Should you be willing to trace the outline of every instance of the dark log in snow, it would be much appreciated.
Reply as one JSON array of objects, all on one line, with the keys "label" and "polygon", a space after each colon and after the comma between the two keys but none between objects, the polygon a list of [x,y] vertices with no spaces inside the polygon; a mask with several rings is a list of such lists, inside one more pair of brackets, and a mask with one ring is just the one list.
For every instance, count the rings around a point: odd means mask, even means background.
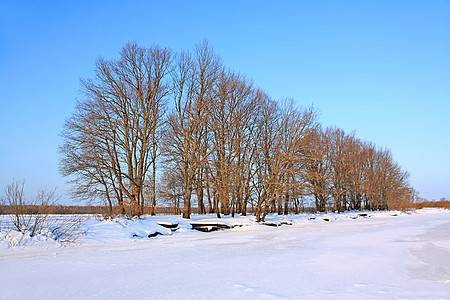
[{"label": "dark log in snow", "polygon": [[280,225],[293,225],[292,221],[288,220],[286,221],[282,221],[281,220]]},{"label": "dark log in snow", "polygon": [[219,230],[230,229],[234,227],[230,225],[222,223],[193,223],[195,222],[189,224],[192,226],[192,229],[204,232],[210,232]]},{"label": "dark log in snow", "polygon": [[156,233],[149,234],[148,237],[149,238],[155,237],[159,235],[163,235],[159,232],[154,232]]},{"label": "dark log in snow", "polygon": [[178,225],[180,224],[176,223],[167,223],[159,222],[158,225],[159,225],[166,228],[173,230],[171,231],[176,231],[178,229]]},{"label": "dark log in snow", "polygon": [[269,226],[276,227],[284,225],[292,225],[292,221],[286,220],[287,221],[273,222],[268,221],[261,223],[264,225]]},{"label": "dark log in snow", "polygon": [[[155,232],[147,235],[148,239],[149,238],[155,237],[159,235],[163,235],[164,234],[157,231]],[[133,236],[134,237],[145,237],[145,234],[144,236],[138,233],[134,233]]]},{"label": "dark log in snow", "polygon": [[279,226],[279,224],[272,222],[264,222],[261,224],[268,226],[275,227]]}]

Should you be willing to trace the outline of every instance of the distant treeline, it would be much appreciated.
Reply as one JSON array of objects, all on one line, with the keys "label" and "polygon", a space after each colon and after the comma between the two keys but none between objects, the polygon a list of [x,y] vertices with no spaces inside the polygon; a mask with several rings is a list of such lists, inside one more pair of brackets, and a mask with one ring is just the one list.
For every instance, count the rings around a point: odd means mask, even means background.
[{"label": "distant treeline", "polygon": [[[104,215],[109,216],[109,208],[104,206],[93,205],[85,206],[61,205],[50,205],[46,211],[46,213],[51,214],[56,214],[60,215],[67,214],[83,214]],[[26,214],[38,214],[42,208],[37,205],[23,205],[21,208],[21,213]],[[9,205],[0,205],[0,215],[6,215],[15,214],[17,211],[17,207],[13,207]],[[156,207],[156,214],[173,214],[174,212],[172,207]],[[299,212],[305,212],[312,213],[316,211],[314,207],[305,207]],[[113,215],[120,215],[121,211],[121,207],[115,206],[113,209]],[[151,207],[144,207],[144,214],[150,214],[152,209]],[[197,207],[192,207],[192,213],[200,213]],[[251,208],[248,211],[248,213],[255,213]],[[296,211],[290,211],[294,213]]]},{"label": "distant treeline", "polygon": [[[45,213],[54,214],[102,214],[106,211],[104,206],[77,206],[55,205],[50,205]],[[35,214],[40,212],[41,208],[39,205],[23,205],[21,208],[21,212],[25,214]],[[17,209],[18,208],[10,205],[0,205],[0,214],[15,214]]]},{"label": "distant treeline", "polygon": [[[50,207],[51,214],[81,214],[104,215],[109,216],[109,208],[105,208],[105,206],[88,206],[56,205]],[[440,208],[450,209],[450,200],[443,201],[426,201],[418,203],[411,203],[409,207],[405,207],[404,209]],[[16,210],[7,205],[0,205],[0,215],[5,215],[14,214]],[[28,214],[35,214],[39,212],[39,207],[32,205],[28,205],[24,207],[23,213]],[[174,213],[173,208],[169,207],[156,207],[156,213],[170,215]],[[288,212],[293,213],[316,213],[317,211],[315,207],[303,207],[299,212],[292,209]],[[119,215],[121,211],[120,207],[117,206],[113,208],[114,215]],[[146,215],[151,213],[151,207],[145,207],[144,211]],[[192,207],[192,213],[200,213],[197,207]],[[247,213],[254,213],[253,209],[249,208]]]},{"label": "distant treeline", "polygon": [[112,216],[120,206],[119,213],[133,216],[145,214],[148,206],[151,214],[158,213],[157,200],[172,205],[174,214],[181,212],[188,219],[196,206],[199,213],[229,214],[255,212],[257,221],[263,221],[267,213],[276,212],[283,214],[305,210],[305,202],[312,202],[316,211],[367,209],[384,209],[408,206],[413,201],[416,194],[409,184],[408,173],[403,171],[387,149],[383,149],[334,127],[324,128],[320,125],[314,108],[297,108],[292,100],[277,101],[240,74],[229,70],[206,42],[197,45],[193,52],[185,51],[175,53],[169,49],[156,46],[148,48],[132,43],[125,45],[118,60],[97,60],[94,79],[82,80],[82,96],[73,115],[66,122],[63,132],[64,143],[60,146],[62,175],[72,178],[75,197],[89,200],[96,199],[104,202]]},{"label": "distant treeline", "polygon": [[425,201],[417,203],[412,204],[412,207],[417,209],[426,208],[443,208],[450,209],[450,200],[441,200],[437,201]]}]

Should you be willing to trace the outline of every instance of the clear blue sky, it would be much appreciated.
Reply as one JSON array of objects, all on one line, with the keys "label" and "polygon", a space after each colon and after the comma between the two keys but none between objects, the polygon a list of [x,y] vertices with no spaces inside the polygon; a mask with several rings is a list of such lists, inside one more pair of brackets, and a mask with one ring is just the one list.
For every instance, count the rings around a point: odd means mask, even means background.
[{"label": "clear blue sky", "polygon": [[357,136],[391,149],[395,158],[403,168],[411,173],[411,184],[425,197],[430,199],[450,196],[450,1],[337,1],[82,1],[0,1],[0,192],[15,178],[26,178],[28,187],[33,190],[40,186],[56,187],[63,195],[67,189],[64,179],[59,176],[57,147],[61,142],[59,135],[64,121],[73,112],[79,92],[79,79],[93,76],[94,64],[97,57],[114,58],[126,42],[135,41],[148,47],[155,44],[176,50],[191,48],[206,37],[227,65],[244,74],[276,99],[291,97],[301,106],[313,105],[320,110],[320,122],[325,125],[335,125],[349,132],[355,130]]}]

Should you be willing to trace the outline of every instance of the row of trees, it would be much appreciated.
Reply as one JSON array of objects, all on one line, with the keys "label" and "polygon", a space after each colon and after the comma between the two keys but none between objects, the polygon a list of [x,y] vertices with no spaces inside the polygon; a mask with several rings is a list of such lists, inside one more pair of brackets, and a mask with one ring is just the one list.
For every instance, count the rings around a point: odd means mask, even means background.
[{"label": "row of trees", "polygon": [[171,204],[176,214],[183,211],[183,217],[189,218],[194,200],[199,213],[246,214],[249,208],[255,213],[258,221],[263,221],[268,212],[287,213],[292,210],[299,211],[307,199],[312,198],[318,211],[354,209],[385,209],[412,196],[408,182],[408,174],[400,169],[388,150],[381,150],[336,128],[322,129],[312,108],[305,109],[296,107],[292,100],[275,101],[242,76],[226,68],[206,41],[196,46],[194,53],[186,51],[175,54],[170,50],[157,47],[146,48],[133,44],[126,45],[121,52],[119,60],[98,60],[96,66],[96,78],[82,81],[83,100],[79,101],[75,113],[66,122],[63,133],[64,143],[61,147],[61,173],[72,178],[75,194],[86,199],[99,198],[105,200],[112,214],[114,206],[119,205],[123,214],[141,215],[145,205],[150,206],[151,214],[155,213],[157,198]]},{"label": "row of trees", "polygon": [[391,152],[387,150],[379,149],[371,143],[362,141],[351,134],[347,134],[339,128],[327,128],[323,130],[314,131],[315,140],[311,154],[311,159],[306,171],[306,177],[308,181],[306,194],[313,194],[316,206],[319,211],[324,211],[328,208],[340,211],[351,209],[386,209],[394,207],[399,207],[413,200],[414,190],[408,185],[409,174],[401,169],[399,165],[393,160]]}]

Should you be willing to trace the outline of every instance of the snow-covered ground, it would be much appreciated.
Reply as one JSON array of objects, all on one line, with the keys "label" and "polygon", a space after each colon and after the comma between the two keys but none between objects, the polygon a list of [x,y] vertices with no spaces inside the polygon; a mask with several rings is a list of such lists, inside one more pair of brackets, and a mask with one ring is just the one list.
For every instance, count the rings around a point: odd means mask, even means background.
[{"label": "snow-covered ground", "polygon": [[[64,246],[45,236],[22,240],[20,245],[11,248],[12,242],[5,240],[5,222],[3,218],[0,239],[0,299],[256,299],[324,299],[393,299],[405,298],[450,299],[450,210],[425,209],[409,214],[394,212],[367,212],[367,217],[357,216],[357,212],[323,215],[269,216],[268,221],[282,226],[276,227],[258,224],[251,217],[223,218],[219,220],[212,216],[193,216],[191,222],[176,216],[159,216],[137,221],[122,220],[108,221],[88,220],[84,226],[88,232],[75,243]],[[209,223],[218,222],[236,227],[231,229],[212,232],[191,231],[190,222]],[[179,229],[173,232],[157,223],[179,223]],[[156,232],[163,234],[148,238]]]}]

